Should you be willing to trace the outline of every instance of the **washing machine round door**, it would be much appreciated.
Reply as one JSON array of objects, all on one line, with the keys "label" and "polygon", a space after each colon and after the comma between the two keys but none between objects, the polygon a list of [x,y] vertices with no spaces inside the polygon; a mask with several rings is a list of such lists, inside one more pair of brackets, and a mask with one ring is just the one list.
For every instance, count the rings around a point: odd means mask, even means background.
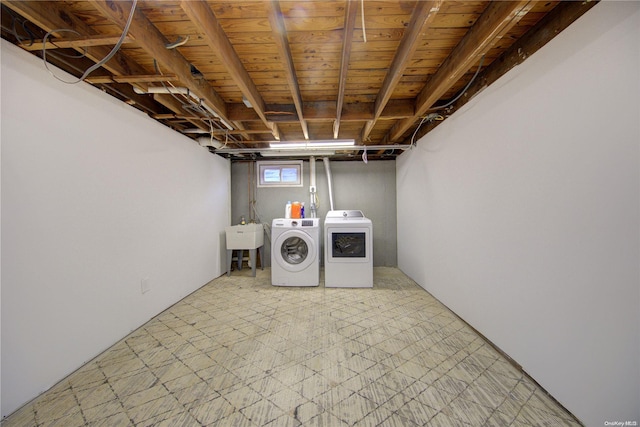
[{"label": "washing machine round door", "polygon": [[313,240],[306,232],[298,230],[288,230],[283,233],[277,238],[273,247],[273,255],[277,262],[283,269],[293,272],[298,272],[303,270],[310,266],[317,258],[317,249]]}]

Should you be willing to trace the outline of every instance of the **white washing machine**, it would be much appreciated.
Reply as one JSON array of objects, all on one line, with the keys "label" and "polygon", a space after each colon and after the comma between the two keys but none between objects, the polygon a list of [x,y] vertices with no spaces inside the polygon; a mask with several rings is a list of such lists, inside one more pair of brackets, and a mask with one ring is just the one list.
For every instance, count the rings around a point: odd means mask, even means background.
[{"label": "white washing machine", "polygon": [[325,287],[364,288],[373,287],[373,236],[372,221],[364,216],[361,210],[335,210],[328,212],[325,218],[324,228],[325,242],[324,251]]},{"label": "white washing machine", "polygon": [[307,219],[274,219],[272,223],[271,267],[272,285],[277,286],[319,286],[320,247],[321,241],[320,218],[309,218]]}]

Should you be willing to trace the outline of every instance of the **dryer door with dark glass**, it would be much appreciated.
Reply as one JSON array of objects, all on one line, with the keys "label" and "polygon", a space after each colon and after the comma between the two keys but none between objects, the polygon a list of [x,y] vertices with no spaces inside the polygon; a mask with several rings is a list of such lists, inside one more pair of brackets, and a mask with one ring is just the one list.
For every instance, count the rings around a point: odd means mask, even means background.
[{"label": "dryer door with dark glass", "polygon": [[330,224],[326,225],[325,258],[325,263],[368,263],[371,259],[371,229],[368,227],[346,227]]}]

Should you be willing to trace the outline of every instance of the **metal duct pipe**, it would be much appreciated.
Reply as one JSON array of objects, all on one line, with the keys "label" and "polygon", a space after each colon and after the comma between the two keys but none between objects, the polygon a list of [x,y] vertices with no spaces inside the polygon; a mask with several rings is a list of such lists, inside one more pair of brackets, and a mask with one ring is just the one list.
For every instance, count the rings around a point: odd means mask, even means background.
[{"label": "metal duct pipe", "polygon": [[330,204],[330,210],[333,211],[334,209],[334,204],[332,186],[332,177],[330,168],[329,159],[328,157],[324,157],[323,160],[327,177],[328,185],[329,200]]},{"label": "metal duct pipe", "polygon": [[311,156],[310,159],[310,186],[315,187],[316,187],[316,173],[315,156]]},{"label": "metal duct pipe", "polygon": [[316,161],[314,156],[311,156],[310,159],[310,210],[309,208],[311,218],[316,218],[317,216],[316,194],[317,190],[316,183],[316,167],[315,163]]}]

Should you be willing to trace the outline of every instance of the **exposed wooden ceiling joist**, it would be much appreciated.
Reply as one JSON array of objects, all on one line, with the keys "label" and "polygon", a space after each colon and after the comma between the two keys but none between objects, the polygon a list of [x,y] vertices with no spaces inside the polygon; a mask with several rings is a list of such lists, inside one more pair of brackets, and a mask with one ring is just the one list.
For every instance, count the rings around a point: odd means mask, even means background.
[{"label": "exposed wooden ceiling joist", "polygon": [[529,0],[522,0],[518,1],[505,1],[491,2],[487,8],[469,31],[453,50],[438,70],[428,81],[416,99],[415,116],[398,121],[392,128],[385,139],[389,141],[398,141],[415,123],[432,106],[450,89],[452,82],[456,82],[467,71],[491,48],[506,31],[518,23],[519,19],[523,17],[534,4]]},{"label": "exposed wooden ceiling joist", "polygon": [[375,101],[374,114],[373,120],[367,121],[363,130],[362,137],[363,141],[368,139],[371,131],[380,117],[392,94],[403,75],[413,56],[418,47],[424,33],[434,20],[441,6],[441,0],[436,0],[432,1],[418,1],[413,12],[410,23],[406,29],[388,72],[386,74],[385,79]]},{"label": "exposed wooden ceiling joist", "polygon": [[[65,3],[56,1],[4,1],[2,2],[13,10],[40,27],[46,31],[52,31],[58,29],[68,29],[76,32],[80,34],[93,36],[97,34],[95,30],[78,18],[69,10],[65,7]],[[115,75],[142,74],[147,72],[139,64],[118,52],[103,67]],[[86,49],[86,56],[97,62],[101,60],[107,56],[111,50],[111,47],[105,46],[88,46]],[[76,50],[83,51],[79,46]]]},{"label": "exposed wooden ceiling joist", "polygon": [[278,134],[274,124],[269,121],[265,114],[265,103],[257,88],[238,56],[229,40],[220,25],[215,15],[207,3],[202,0],[186,0],[181,2],[181,7],[194,24],[200,33],[204,34],[207,43],[211,48],[213,53],[218,56],[220,60],[227,68],[229,73],[244,95],[265,125],[271,129],[275,138]]},{"label": "exposed wooden ceiling joist", "polygon": [[336,105],[336,116],[333,131],[333,138],[337,139],[339,135],[340,126],[346,86],[348,68],[351,55],[351,50],[358,4],[354,1],[346,0],[344,26],[344,30],[342,50],[341,54],[340,73],[338,84],[338,91]]},{"label": "exposed wooden ceiling joist", "polygon": [[271,0],[266,3],[269,21],[271,25],[273,37],[285,69],[286,79],[288,83],[297,113],[299,122],[305,139],[310,139],[308,127],[303,114],[303,104],[295,68],[292,57],[291,51],[287,37],[287,32],[280,7],[279,0]]},{"label": "exposed wooden ceiling joist", "polygon": [[[566,1],[561,3],[542,19],[504,52],[501,56],[479,74],[476,79],[469,87],[465,93],[447,112],[451,114],[463,106],[479,93],[513,68],[522,63],[528,58],[596,4],[595,2]],[[441,123],[441,121],[432,121],[422,131],[417,133],[416,137],[420,138]]]},{"label": "exposed wooden ceiling joist", "polygon": [[[281,140],[352,138],[371,147],[407,142],[408,135],[421,135],[435,125],[419,123],[435,107],[455,101],[442,115],[445,119],[482,87],[489,84],[533,52],[538,44],[562,31],[570,21],[553,16],[570,15],[574,19],[588,9],[583,2],[458,0],[383,0],[290,1],[180,0],[169,1],[137,0],[75,0],[53,1],[1,0],[3,13],[2,37],[38,56],[49,50],[46,60],[76,77],[107,56],[118,42],[132,7],[136,5],[131,27],[115,57],[85,80],[192,138],[203,132],[238,147],[263,145],[279,136]],[[55,29],[64,29],[50,36],[46,46],[36,39]],[[82,58],[64,56],[73,51],[87,54]]]},{"label": "exposed wooden ceiling joist", "polygon": [[[140,10],[136,8],[129,30],[130,34],[135,38],[137,44],[142,47],[159,63],[163,70],[175,74],[185,86],[201,99],[205,100],[212,109],[224,120],[228,122],[226,104],[222,99],[205,80],[196,78],[191,74],[191,65],[177,50],[165,48],[168,42],[163,35],[148,19]],[[131,2],[127,1],[101,0],[90,0],[97,10],[120,27],[124,28],[132,8]]]}]

